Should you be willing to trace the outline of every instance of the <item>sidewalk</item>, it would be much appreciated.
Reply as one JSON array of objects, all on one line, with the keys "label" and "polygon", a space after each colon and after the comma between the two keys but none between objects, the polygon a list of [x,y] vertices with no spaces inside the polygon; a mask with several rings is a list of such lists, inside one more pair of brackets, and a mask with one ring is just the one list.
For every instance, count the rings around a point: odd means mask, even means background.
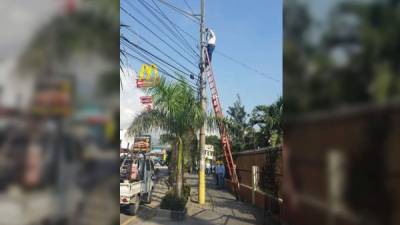
[{"label": "sidewalk", "polygon": [[[215,182],[212,176],[206,178],[207,186],[206,204],[202,207],[196,203],[198,190],[198,179],[197,175],[185,175],[186,181],[191,187],[191,194],[192,196],[187,205],[188,211],[186,219],[180,222],[172,221],[168,215],[163,215],[155,210],[160,206],[157,204],[152,205],[153,210],[146,210],[145,212],[146,216],[141,216],[133,223],[128,224],[160,225],[188,224],[193,225],[240,225],[263,224],[263,210],[258,209],[247,203],[244,203],[236,200],[234,196],[225,190],[217,190],[215,186]],[[159,203],[160,198],[164,195],[167,190],[166,186],[162,182],[158,182],[156,192],[153,196],[153,201]]]},{"label": "sidewalk", "polygon": [[216,189],[216,185],[213,176],[206,177],[206,203],[203,207],[196,203],[198,194],[198,180],[197,175],[188,175],[186,182],[192,186],[192,201],[188,203],[188,216],[196,220],[202,221],[202,224],[213,224],[236,225],[259,224],[263,224],[264,213],[262,209],[256,208],[250,204],[238,201],[235,198],[232,194],[225,190]]}]

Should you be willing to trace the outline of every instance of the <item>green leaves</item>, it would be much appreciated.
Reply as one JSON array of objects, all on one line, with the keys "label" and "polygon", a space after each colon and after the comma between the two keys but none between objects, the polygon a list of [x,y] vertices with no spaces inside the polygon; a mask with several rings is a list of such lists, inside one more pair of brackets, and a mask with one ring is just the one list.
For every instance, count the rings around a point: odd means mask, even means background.
[{"label": "green leaves", "polygon": [[228,112],[229,116],[222,121],[228,127],[234,151],[236,152],[244,150],[253,149],[260,147],[275,146],[280,144],[282,140],[282,129],[281,124],[283,109],[283,100],[281,96],[277,101],[270,105],[257,105],[252,111],[250,115],[247,114],[244,107],[241,103],[239,96],[236,102],[234,102],[233,106],[229,107]]}]

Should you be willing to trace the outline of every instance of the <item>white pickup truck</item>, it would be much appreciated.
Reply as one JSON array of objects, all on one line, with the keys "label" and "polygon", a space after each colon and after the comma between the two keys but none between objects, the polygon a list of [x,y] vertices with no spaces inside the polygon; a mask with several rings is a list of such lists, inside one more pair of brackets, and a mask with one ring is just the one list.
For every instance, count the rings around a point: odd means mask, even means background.
[{"label": "white pickup truck", "polygon": [[[154,184],[153,180],[155,179],[154,168],[153,162],[148,158],[144,157],[140,158],[136,158],[136,156],[126,155],[121,159],[120,174],[120,205],[128,207],[129,214],[136,215],[140,204],[142,202],[149,204],[151,201]],[[126,171],[131,169],[132,162],[133,160],[137,164],[138,174],[138,178],[133,181],[131,179],[127,179],[123,174],[129,173],[131,171]]]}]

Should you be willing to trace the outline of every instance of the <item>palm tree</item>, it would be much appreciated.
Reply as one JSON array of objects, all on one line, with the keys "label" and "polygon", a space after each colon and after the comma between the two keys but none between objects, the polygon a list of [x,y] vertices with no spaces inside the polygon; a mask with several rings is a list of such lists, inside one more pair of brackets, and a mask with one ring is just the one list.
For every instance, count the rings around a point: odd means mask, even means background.
[{"label": "palm tree", "polygon": [[195,91],[185,82],[168,83],[165,79],[161,79],[159,83],[155,87],[151,88],[146,92],[153,97],[153,110],[148,112],[144,111],[136,117],[128,129],[128,135],[136,135],[143,132],[147,132],[152,129],[160,129],[168,132],[175,138],[174,142],[177,147],[176,178],[176,185],[175,190],[178,197],[182,197],[183,175],[183,171],[182,166],[183,162],[184,140],[187,133],[195,133],[201,126],[205,118],[205,117],[200,104],[196,97]]},{"label": "palm tree", "polygon": [[281,144],[280,143],[283,131],[282,130],[282,121],[281,123],[283,112],[283,100],[281,96],[278,100],[269,106],[265,105],[259,105],[254,108],[251,114],[251,117],[249,121],[251,127],[257,125],[260,127],[261,141],[257,144],[262,146],[268,144],[263,141],[269,140],[271,145]]}]

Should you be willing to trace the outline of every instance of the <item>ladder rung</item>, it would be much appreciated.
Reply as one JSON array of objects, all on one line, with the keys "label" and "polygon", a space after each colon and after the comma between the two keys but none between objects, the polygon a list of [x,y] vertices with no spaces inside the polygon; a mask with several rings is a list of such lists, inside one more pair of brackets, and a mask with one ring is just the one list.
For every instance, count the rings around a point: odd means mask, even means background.
[{"label": "ladder rung", "polygon": [[[229,136],[223,123],[219,122],[217,122],[219,127],[219,132],[220,132],[222,148],[225,160],[227,164],[229,174],[232,178],[233,183],[235,183],[234,187],[235,191],[236,191],[240,190],[239,189],[238,183],[239,184],[237,175],[235,170],[234,169],[235,164],[233,160],[231,148],[229,140]],[[212,104],[216,115],[222,117],[223,117],[223,115],[218,95],[215,81],[213,72],[211,68],[212,67],[207,67],[206,72],[212,97]]]}]

